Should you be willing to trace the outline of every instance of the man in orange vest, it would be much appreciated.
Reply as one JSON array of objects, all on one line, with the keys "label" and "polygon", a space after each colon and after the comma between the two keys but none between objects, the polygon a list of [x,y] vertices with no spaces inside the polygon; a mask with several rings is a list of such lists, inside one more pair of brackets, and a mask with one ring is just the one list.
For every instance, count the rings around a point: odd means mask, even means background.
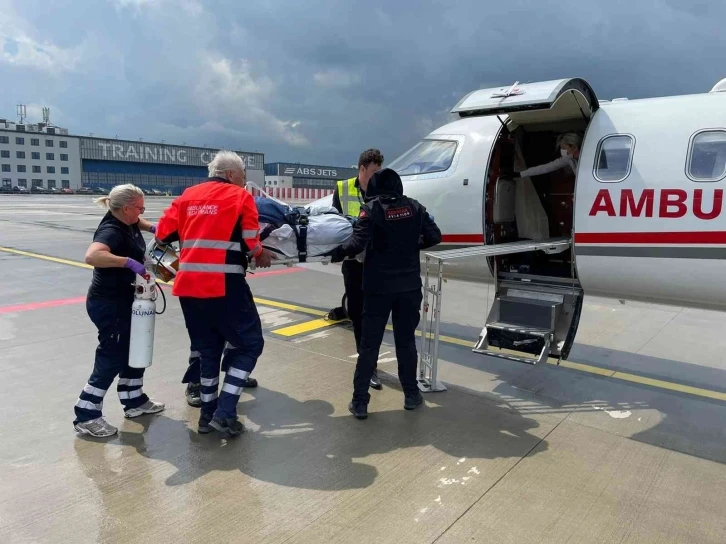
[{"label": "man in orange vest", "polygon": [[[179,298],[192,345],[201,355],[201,412],[198,429],[201,434],[214,429],[228,436],[237,436],[245,430],[237,416],[236,407],[242,390],[264,347],[261,322],[245,276],[250,258],[254,258],[258,267],[270,267],[271,252],[262,248],[259,237],[258,213],[252,195],[246,191],[246,169],[241,157],[232,151],[219,151],[208,166],[209,178],[206,182],[190,187],[166,209],[157,226],[156,236],[160,243],[180,242],[179,267],[171,293]],[[220,360],[227,371],[219,393]]]}]

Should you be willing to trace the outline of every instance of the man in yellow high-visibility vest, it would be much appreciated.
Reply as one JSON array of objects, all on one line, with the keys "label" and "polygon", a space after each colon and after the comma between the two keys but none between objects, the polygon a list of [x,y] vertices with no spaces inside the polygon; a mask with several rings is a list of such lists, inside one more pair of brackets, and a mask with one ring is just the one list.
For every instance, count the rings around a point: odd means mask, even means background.
[{"label": "man in yellow high-visibility vest", "polygon": [[[358,177],[339,181],[338,180],[333,198],[333,206],[344,215],[357,218],[360,212],[360,206],[364,203],[365,193],[370,179],[375,172],[381,169],[385,158],[378,149],[368,149],[360,155],[358,163]],[[356,259],[345,259],[342,264],[342,269],[347,305],[347,313],[353,325],[356,348],[359,352],[362,329],[363,291],[363,263]],[[370,386],[376,389],[381,389],[382,385],[375,370],[370,381]]]}]

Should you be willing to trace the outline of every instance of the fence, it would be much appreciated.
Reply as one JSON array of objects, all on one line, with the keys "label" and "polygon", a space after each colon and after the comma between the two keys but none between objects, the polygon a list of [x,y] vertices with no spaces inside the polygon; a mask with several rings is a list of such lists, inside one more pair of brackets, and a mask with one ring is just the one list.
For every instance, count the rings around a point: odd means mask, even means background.
[{"label": "fence", "polygon": [[[300,200],[313,201],[329,195],[333,193],[334,189],[293,188],[277,187],[268,187],[264,188],[265,192],[272,197],[282,200]],[[249,187],[248,190],[255,196],[264,196],[257,188]]]},{"label": "fence", "polygon": [[[263,190],[270,196],[285,201],[303,201],[310,202],[325,197],[334,193],[336,189],[295,188],[275,187],[266,186]],[[174,196],[180,196],[187,187],[156,185],[158,186],[142,185],[139,187],[153,195],[152,190],[160,191],[163,195]],[[97,183],[87,186],[92,189],[97,188],[104,189],[106,193],[112,189],[114,185],[110,184]],[[257,187],[249,183],[247,189],[253,196],[264,196]]]}]

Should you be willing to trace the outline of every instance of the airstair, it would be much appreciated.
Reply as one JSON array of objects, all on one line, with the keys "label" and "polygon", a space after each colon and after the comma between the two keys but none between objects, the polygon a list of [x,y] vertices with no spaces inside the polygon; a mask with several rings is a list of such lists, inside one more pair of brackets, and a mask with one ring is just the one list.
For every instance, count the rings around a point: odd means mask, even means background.
[{"label": "airstair", "polygon": [[[552,351],[560,348],[553,344],[567,333],[563,330],[572,320],[571,309],[580,294],[572,284],[572,280],[548,278],[542,283],[541,278],[518,275],[499,274],[494,260],[495,298],[485,325],[472,350],[476,353],[524,363],[535,364],[545,362]],[[540,251],[550,254],[563,252],[570,248],[572,242],[570,238],[564,237],[538,241],[523,241],[426,253],[423,298],[423,316],[420,327],[421,343],[418,382],[419,389],[424,392],[445,391],[445,387],[438,379],[438,364],[442,295],[445,265],[451,261],[479,257],[493,257],[502,255]],[[510,354],[510,351],[534,355],[530,357]],[[490,347],[500,348],[494,352]]]}]

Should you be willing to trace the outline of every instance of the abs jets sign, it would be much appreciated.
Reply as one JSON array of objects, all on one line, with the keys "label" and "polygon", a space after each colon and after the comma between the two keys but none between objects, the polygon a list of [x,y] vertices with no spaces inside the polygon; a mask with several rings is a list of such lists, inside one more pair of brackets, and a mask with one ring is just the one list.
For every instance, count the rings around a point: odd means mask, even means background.
[{"label": "abs jets sign", "polygon": [[277,176],[287,176],[299,178],[321,178],[335,180],[354,178],[357,174],[357,168],[352,168],[312,165],[291,163],[271,163],[277,166]]},{"label": "abs jets sign", "polygon": [[339,174],[338,169],[312,166],[296,165],[279,165],[279,175],[301,177],[313,177],[338,178]]}]

